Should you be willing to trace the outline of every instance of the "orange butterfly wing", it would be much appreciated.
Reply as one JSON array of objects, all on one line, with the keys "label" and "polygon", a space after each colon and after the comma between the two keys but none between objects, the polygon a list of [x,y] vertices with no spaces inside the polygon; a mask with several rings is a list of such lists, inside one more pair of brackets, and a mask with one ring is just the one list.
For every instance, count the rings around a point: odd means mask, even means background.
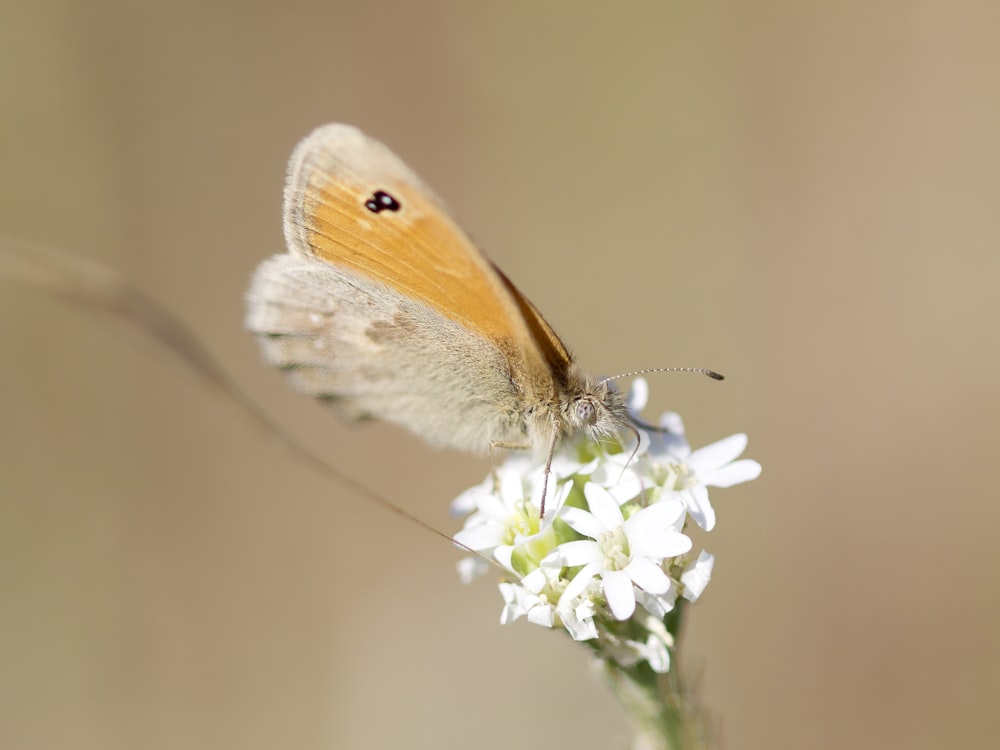
[{"label": "orange butterfly wing", "polygon": [[285,231],[289,246],[338,266],[344,266],[388,286],[438,312],[492,343],[507,356],[513,375],[538,393],[563,383],[572,358],[565,346],[533,305],[514,286],[473,244],[432,191],[390,150],[349,125],[327,125],[316,130],[300,144],[292,158],[286,192]]}]

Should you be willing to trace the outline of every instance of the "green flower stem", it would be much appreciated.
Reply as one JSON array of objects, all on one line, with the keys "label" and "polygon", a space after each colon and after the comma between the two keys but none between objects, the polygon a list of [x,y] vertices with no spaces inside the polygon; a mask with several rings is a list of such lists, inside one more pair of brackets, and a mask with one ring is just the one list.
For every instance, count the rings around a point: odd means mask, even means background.
[{"label": "green flower stem", "polygon": [[[696,696],[681,675],[681,667],[674,648],[670,670],[665,674],[656,674],[645,661],[625,669],[610,659],[602,659],[602,671],[607,683],[625,710],[633,732],[632,750],[708,750],[715,746],[712,729],[708,716],[697,704]],[[682,603],[678,601],[678,607],[668,615],[665,622],[670,632],[676,636],[680,627]]]}]

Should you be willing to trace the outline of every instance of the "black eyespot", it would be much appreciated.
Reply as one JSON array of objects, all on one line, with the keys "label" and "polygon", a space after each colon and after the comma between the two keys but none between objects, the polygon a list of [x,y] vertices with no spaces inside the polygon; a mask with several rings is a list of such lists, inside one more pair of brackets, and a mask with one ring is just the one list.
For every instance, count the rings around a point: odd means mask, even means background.
[{"label": "black eyespot", "polygon": [[377,214],[384,210],[394,211],[399,211],[401,207],[400,203],[391,195],[383,191],[379,190],[374,193],[365,203],[365,207],[372,212]]}]

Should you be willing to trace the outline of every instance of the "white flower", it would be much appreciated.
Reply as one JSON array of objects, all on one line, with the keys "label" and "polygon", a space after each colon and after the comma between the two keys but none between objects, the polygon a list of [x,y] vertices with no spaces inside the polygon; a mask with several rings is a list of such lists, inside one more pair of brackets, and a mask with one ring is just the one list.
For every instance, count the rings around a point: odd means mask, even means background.
[{"label": "white flower", "polygon": [[683,467],[683,489],[679,489],[680,496],[691,516],[699,526],[710,532],[714,527],[716,518],[714,509],[709,501],[708,486],[727,487],[754,479],[761,473],[761,464],[751,459],[736,460],[747,446],[747,435],[740,433],[716,442],[685,455],[689,449],[679,451],[676,455]]},{"label": "white flower", "polygon": [[[594,618],[597,613],[597,607],[594,600],[600,595],[599,585],[592,581],[585,589],[575,597],[559,596],[556,605],[556,611],[561,625],[566,628],[572,638],[577,641],[583,641],[598,638],[598,629]],[[558,582],[552,589],[553,593],[558,592],[563,594],[569,581],[561,576],[561,569],[548,569],[556,574],[559,578]]]},{"label": "white flower", "polygon": [[648,483],[673,493],[685,506],[689,515],[703,530],[712,531],[717,518],[709,499],[708,486],[727,487],[754,479],[761,473],[760,463],[749,459],[736,460],[747,446],[746,434],[736,434],[692,452],[685,436],[683,423],[677,414],[667,412],[661,419],[661,425],[666,431],[651,434],[651,446],[644,454],[638,469]]},{"label": "white flower", "polygon": [[[644,644],[636,644],[636,650],[640,656],[648,662],[653,671],[660,674],[664,674],[669,671],[670,663],[670,656],[669,649],[672,642],[669,644],[655,634],[651,633]],[[658,623],[665,632],[662,623]]]},{"label": "white flower", "polygon": [[570,601],[559,596],[567,584],[561,577],[558,569],[539,568],[523,578],[520,583],[503,582],[498,585],[505,603],[501,616],[501,624],[507,624],[523,616],[534,624],[552,628],[558,624],[565,628],[575,640],[588,640],[599,636],[593,619],[596,611],[590,593],[579,596],[575,601]]},{"label": "white flower", "polygon": [[654,672],[663,674],[669,671],[670,663],[670,650],[674,645],[674,638],[667,630],[662,621],[650,615],[646,615],[640,618],[643,628],[647,634],[645,641],[640,641],[632,639],[618,640],[613,641],[610,650],[618,664],[629,667],[641,661],[646,661]]},{"label": "white flower", "polygon": [[[631,620],[635,625],[635,637],[623,636],[610,630],[603,630],[600,634],[602,651],[618,665],[627,669],[644,660],[653,671],[662,674],[670,670],[670,649],[674,648],[675,638],[667,629],[661,619],[648,614],[637,613]],[[638,639],[644,636],[644,640]]]},{"label": "white flower", "polygon": [[502,582],[499,587],[504,603],[500,619],[501,624],[508,624],[525,615],[531,622],[547,627],[552,627],[555,620],[554,613],[555,607],[542,596],[531,592],[524,586],[518,583]]},{"label": "white flower", "polygon": [[633,586],[654,594],[667,593],[672,582],[662,568],[663,559],[686,553],[692,546],[691,540],[673,528],[683,514],[683,505],[674,501],[662,501],[636,511],[626,521],[617,502],[608,491],[593,483],[585,485],[584,492],[591,511],[570,507],[563,508],[561,517],[571,528],[590,539],[562,543],[542,565],[566,567],[583,566],[566,588],[561,598],[572,600],[585,590],[592,580],[599,576],[602,591],[615,620],[627,620],[635,610],[636,599]]},{"label": "white flower", "polygon": [[[492,555],[502,566],[513,572],[515,548],[520,548],[540,559],[554,546],[554,541],[546,546],[545,539],[551,532],[551,525],[569,491],[568,484],[559,485],[552,477],[548,482],[546,502],[550,509],[544,519],[539,519],[539,507],[544,477],[538,473],[525,475],[506,464],[496,470],[496,479],[492,478],[460,495],[453,504],[453,508],[474,508],[465,525],[453,538],[457,543],[484,556]],[[487,570],[481,558],[473,558],[473,562],[459,561],[459,576],[466,582]],[[541,553],[532,549],[532,544],[541,544]]]},{"label": "white flower", "polygon": [[674,639],[664,625],[661,618],[646,616],[642,621],[649,634],[644,644],[635,644],[636,650],[640,656],[648,662],[653,671],[662,674],[669,672],[670,662],[670,650],[674,645]]}]

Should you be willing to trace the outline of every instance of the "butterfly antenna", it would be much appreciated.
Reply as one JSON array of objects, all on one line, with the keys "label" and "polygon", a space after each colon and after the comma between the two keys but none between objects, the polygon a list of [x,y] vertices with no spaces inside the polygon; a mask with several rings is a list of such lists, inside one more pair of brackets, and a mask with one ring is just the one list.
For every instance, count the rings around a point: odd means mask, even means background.
[{"label": "butterfly antenna", "polygon": [[670,367],[666,368],[651,368],[632,371],[605,378],[598,382],[603,384],[612,381],[624,378],[647,374],[674,372],[685,372],[705,375],[715,380],[723,380],[724,376],[718,372],[705,368],[679,367]]}]

